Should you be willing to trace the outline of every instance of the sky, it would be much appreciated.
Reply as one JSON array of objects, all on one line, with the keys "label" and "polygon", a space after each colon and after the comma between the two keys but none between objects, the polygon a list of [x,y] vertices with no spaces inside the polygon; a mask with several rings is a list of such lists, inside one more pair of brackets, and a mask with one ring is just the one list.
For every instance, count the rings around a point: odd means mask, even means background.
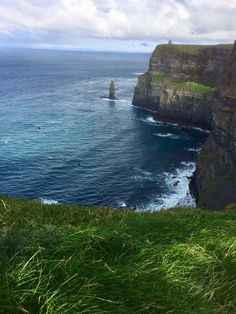
[{"label": "sky", "polygon": [[55,49],[116,51],[145,52],[150,52],[157,44],[164,43],[171,39],[174,43],[199,44],[232,43],[236,38],[236,0],[0,0],[0,48],[32,48]]}]

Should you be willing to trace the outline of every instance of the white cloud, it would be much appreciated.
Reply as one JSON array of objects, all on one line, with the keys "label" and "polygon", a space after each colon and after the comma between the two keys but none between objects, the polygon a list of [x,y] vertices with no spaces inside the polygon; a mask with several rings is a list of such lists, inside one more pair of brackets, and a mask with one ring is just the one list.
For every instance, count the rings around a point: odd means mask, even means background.
[{"label": "white cloud", "polygon": [[27,43],[57,44],[79,45],[81,38],[93,38],[127,40],[133,40],[158,42],[170,39],[180,42],[225,42],[233,41],[236,37],[236,26],[235,22],[236,10],[236,0],[157,0],[49,0],[0,0],[0,41],[14,40],[18,42],[23,40]]}]

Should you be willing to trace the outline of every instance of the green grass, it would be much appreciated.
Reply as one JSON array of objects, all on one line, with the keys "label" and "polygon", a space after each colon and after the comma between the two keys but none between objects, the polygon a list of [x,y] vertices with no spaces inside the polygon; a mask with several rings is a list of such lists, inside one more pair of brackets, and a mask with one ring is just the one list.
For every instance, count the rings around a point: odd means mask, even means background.
[{"label": "green grass", "polygon": [[190,92],[194,94],[201,95],[212,95],[215,90],[215,88],[213,87],[194,82],[176,81],[172,80],[171,75],[172,74],[165,73],[161,73],[159,74],[152,74],[150,77],[153,82],[162,82],[166,83],[167,88],[175,89],[179,91],[185,91]]},{"label": "green grass", "polygon": [[153,81],[161,81],[170,79],[171,75],[167,73],[162,73],[158,74],[153,74],[151,77]]},{"label": "green grass", "polygon": [[216,88],[205,85],[204,85],[194,82],[180,82],[168,81],[168,83],[167,87],[176,89],[177,90],[181,90],[186,91],[199,95],[212,95]]},{"label": "green grass", "polygon": [[236,211],[220,212],[210,212],[198,210],[180,209],[158,213],[136,213],[129,211],[102,209],[93,209],[77,206],[43,205],[35,201],[27,201],[8,198],[4,198],[0,202],[0,313],[8,314],[27,313],[51,313],[55,314],[68,313],[114,313],[137,314],[135,313],[215,314],[219,313],[228,314],[236,313]]},{"label": "green grass", "polygon": [[188,53],[194,55],[196,55],[201,51],[208,48],[212,48],[217,47],[231,50],[233,46],[233,44],[229,44],[211,45],[195,45],[173,44],[171,45],[167,44],[163,44],[158,46],[165,50],[167,47],[170,51],[170,49],[175,50],[182,53]]}]

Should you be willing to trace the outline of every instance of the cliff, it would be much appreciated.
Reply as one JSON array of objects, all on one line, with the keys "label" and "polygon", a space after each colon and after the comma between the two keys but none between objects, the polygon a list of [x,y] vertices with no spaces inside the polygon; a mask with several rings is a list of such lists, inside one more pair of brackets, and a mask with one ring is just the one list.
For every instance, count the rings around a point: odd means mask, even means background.
[{"label": "cliff", "polygon": [[227,67],[219,82],[214,102],[212,132],[201,153],[198,159],[196,170],[191,183],[191,188],[197,200],[198,205],[216,209],[222,208],[232,203],[236,203],[236,41],[235,43]]},{"label": "cliff", "polygon": [[134,93],[133,104],[156,112],[159,119],[188,124],[195,125],[210,129],[212,124],[212,107],[213,97],[218,78],[221,76],[225,69],[232,45],[198,46],[200,45],[179,45],[167,44],[167,45],[158,45],[151,56],[148,72],[140,76]]}]

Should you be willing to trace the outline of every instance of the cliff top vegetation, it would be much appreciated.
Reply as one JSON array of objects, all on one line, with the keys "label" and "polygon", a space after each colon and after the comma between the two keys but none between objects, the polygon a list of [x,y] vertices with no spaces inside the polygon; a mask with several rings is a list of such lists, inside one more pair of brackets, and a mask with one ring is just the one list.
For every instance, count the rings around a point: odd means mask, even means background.
[{"label": "cliff top vegetation", "polygon": [[231,50],[233,48],[233,44],[226,44],[208,45],[191,45],[185,44],[187,45],[181,44],[161,44],[156,47],[156,49],[167,50],[174,50],[182,53],[197,54],[202,50],[206,49],[207,48],[222,48]]},{"label": "cliff top vegetation", "polygon": [[176,209],[154,213],[141,213],[124,210],[113,210],[106,208],[93,209],[80,206],[58,205],[44,205],[36,201],[27,201],[4,197],[0,201],[0,313],[54,313],[97,313],[156,313],[197,314],[236,313],[236,210],[232,209],[224,212],[213,212],[191,209]]}]

